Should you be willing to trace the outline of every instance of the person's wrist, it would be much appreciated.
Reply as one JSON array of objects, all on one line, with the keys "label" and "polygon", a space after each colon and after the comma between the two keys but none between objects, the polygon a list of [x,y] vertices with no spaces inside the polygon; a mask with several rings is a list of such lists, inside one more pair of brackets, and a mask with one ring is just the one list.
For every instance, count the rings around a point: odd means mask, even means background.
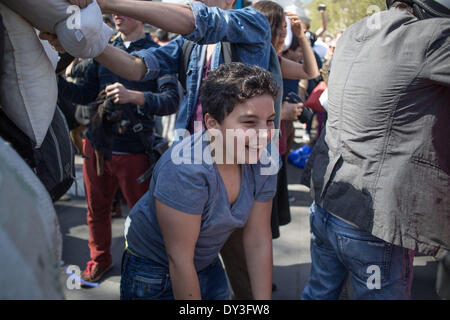
[{"label": "person's wrist", "polygon": [[254,293],[254,299],[257,300],[272,300],[272,294],[270,293],[271,294],[267,293],[269,294],[261,294],[255,295]]},{"label": "person's wrist", "polygon": [[306,37],[304,33],[303,32],[300,34],[295,36],[297,37],[299,41],[301,41],[305,39],[306,39]]},{"label": "person's wrist", "polygon": [[131,91],[132,96],[132,100],[134,104],[141,106],[143,106],[145,102],[145,97],[143,93],[139,91]]}]

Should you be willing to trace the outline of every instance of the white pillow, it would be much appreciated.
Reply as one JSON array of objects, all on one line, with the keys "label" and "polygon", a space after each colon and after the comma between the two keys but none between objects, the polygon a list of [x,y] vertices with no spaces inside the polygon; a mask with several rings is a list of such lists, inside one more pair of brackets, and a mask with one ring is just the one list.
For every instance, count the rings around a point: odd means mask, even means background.
[{"label": "white pillow", "polygon": [[1,77],[0,87],[1,103],[3,109],[6,114],[34,143],[36,147],[40,147],[45,137],[56,107],[57,99],[57,86],[56,77],[53,66],[32,26],[21,17],[9,9],[4,4],[0,2],[0,10],[5,28],[5,47],[3,65],[4,73]]},{"label": "white pillow", "polygon": [[101,10],[95,0],[85,8],[80,10],[78,15],[77,11],[71,10],[71,5],[65,0],[15,0],[4,2],[8,7],[25,18],[28,21],[37,29],[57,35],[61,44],[67,52],[76,57],[85,58],[94,58],[101,54],[107,45],[110,38],[114,32],[103,22]]}]

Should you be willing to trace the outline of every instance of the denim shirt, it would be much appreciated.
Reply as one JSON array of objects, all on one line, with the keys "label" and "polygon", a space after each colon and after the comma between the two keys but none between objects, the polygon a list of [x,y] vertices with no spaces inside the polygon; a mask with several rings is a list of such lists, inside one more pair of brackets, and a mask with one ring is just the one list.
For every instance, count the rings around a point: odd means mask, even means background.
[{"label": "denim shirt", "polygon": [[[154,126],[154,115],[165,115],[173,113],[177,111],[179,104],[179,98],[176,77],[168,75],[162,72],[158,80],[149,80],[142,82],[129,81],[118,76],[94,60],[86,72],[83,84],[69,83],[60,76],[58,80],[58,87],[63,97],[73,103],[86,105],[92,102],[96,101],[97,95],[109,85],[118,82],[122,84],[125,88],[143,92],[145,99],[144,105],[140,106],[135,105],[132,109],[136,116],[142,123],[147,132],[151,132]],[[113,151],[124,153],[144,153],[145,149],[138,135],[129,129],[123,134],[115,134],[113,141]],[[112,41],[112,45],[130,53],[134,51],[158,46],[147,33],[144,38],[131,42],[128,48],[125,47],[122,38],[119,36]],[[125,112],[123,112],[122,119],[127,119]],[[89,131],[86,137],[90,138]]]},{"label": "denim shirt", "polygon": [[215,7],[208,7],[200,2],[189,2],[195,18],[195,30],[189,34],[174,40],[165,46],[156,49],[152,48],[133,53],[144,61],[147,67],[147,72],[142,81],[154,79],[163,73],[178,73],[183,44],[187,39],[195,42],[190,58],[186,80],[187,95],[180,107],[175,125],[176,129],[187,129],[190,119],[194,112],[198,98],[201,81],[203,66],[206,54],[206,45],[218,43],[212,57],[211,70],[215,69],[224,62],[221,53],[221,41],[234,43],[241,62],[250,65],[257,65],[268,70],[271,53],[271,39],[270,26],[266,18],[260,13],[252,8],[225,10]]}]

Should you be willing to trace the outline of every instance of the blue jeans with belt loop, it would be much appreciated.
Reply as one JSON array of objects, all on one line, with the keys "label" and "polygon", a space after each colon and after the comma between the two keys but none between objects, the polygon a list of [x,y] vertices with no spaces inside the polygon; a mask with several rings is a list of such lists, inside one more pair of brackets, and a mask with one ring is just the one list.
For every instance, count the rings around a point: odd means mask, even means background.
[{"label": "blue jeans with belt loop", "polygon": [[[174,300],[173,292],[168,268],[160,265],[146,258],[134,255],[127,251],[125,251],[123,256],[121,276],[120,295],[120,300]],[[219,257],[213,263],[201,271],[197,272],[203,301],[204,300],[230,300],[230,293],[226,276]]]},{"label": "blue jeans with belt loop", "polygon": [[314,203],[310,206],[311,250],[312,263],[310,277],[301,298],[307,300],[314,299],[339,299],[344,284],[348,273],[351,279],[353,299],[410,299],[411,288],[413,276],[413,265],[414,251],[391,244],[355,227],[332,215]]}]

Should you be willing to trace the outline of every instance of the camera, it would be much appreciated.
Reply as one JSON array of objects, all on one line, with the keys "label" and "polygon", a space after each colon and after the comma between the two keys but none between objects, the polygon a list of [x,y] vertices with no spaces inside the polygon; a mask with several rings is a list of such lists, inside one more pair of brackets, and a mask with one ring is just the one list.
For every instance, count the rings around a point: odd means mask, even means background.
[{"label": "camera", "polygon": [[323,10],[324,12],[326,9],[326,5],[318,5],[317,10],[319,11]]},{"label": "camera", "polygon": [[[302,112],[298,119],[301,123],[307,123],[311,121],[314,115],[313,111],[309,108],[305,106],[303,106]],[[303,102],[301,98],[296,94],[294,92],[290,92],[287,96],[285,100],[286,101],[290,103],[299,103]]]}]

